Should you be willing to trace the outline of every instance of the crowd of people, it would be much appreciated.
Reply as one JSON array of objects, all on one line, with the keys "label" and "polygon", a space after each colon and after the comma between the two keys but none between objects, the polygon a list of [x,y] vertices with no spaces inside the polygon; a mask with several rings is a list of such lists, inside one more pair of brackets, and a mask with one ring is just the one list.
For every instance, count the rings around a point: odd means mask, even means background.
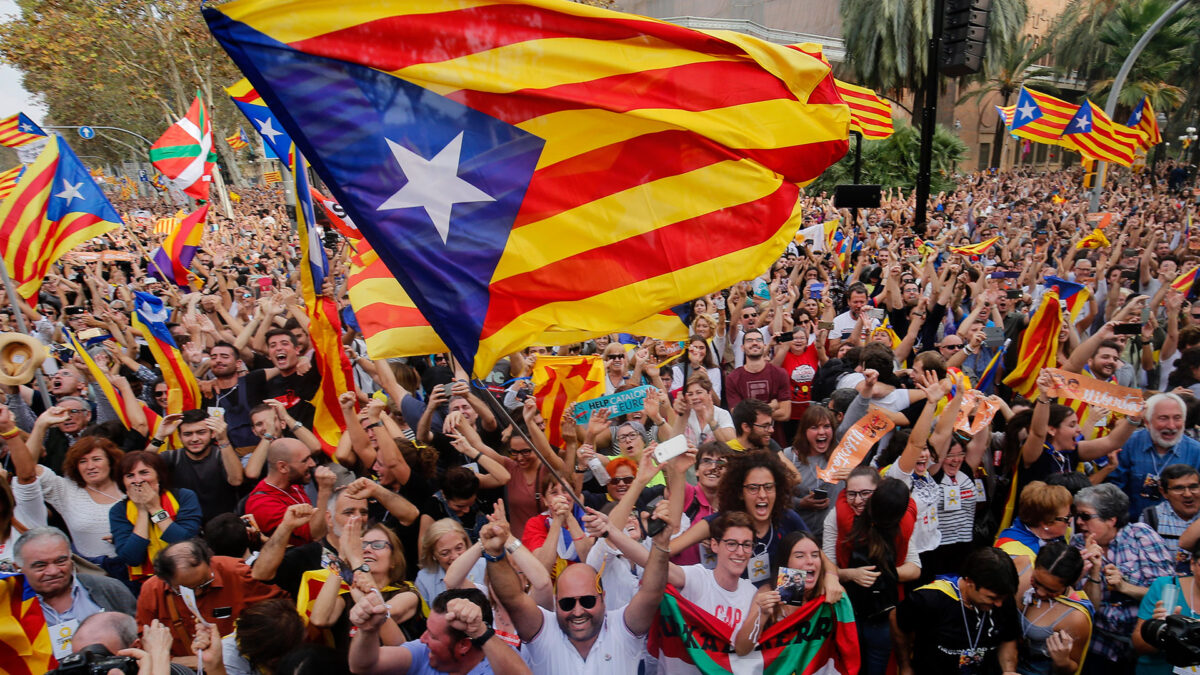
[{"label": "crowd of people", "polygon": [[[838,210],[824,193],[803,197],[804,228],[836,219],[852,245],[843,256],[800,234],[767,270],[745,270],[746,281],[695,299],[686,318],[691,336],[679,344],[619,332],[572,345],[533,345],[500,361],[488,378],[473,381],[448,353],[377,359],[348,319],[342,341],[354,368],[354,389],[339,398],[348,428],[329,454],[313,431],[313,397],[321,385],[298,289],[298,244],[279,193],[248,189],[230,218],[214,215],[193,265],[202,290],[171,287],[151,274],[144,253],[157,242],[151,224],[169,208],[151,200],[117,203],[128,227],[75,250],[46,278],[36,305],[0,308],[0,329],[16,332],[16,311],[51,355],[41,366],[46,384],[5,385],[0,415],[0,570],[20,573],[40,604],[58,663],[125,655],[145,673],[695,673],[698,666],[647,646],[666,596],[688,600],[728,634],[728,658],[755,653],[760,635],[809,603],[849,603],[857,644],[842,662],[863,673],[1171,673],[1185,656],[1141,627],[1196,616],[1200,542],[1200,303],[1171,284],[1200,261],[1200,234],[1189,237],[1195,194],[1164,165],[1124,179],[1103,198],[1108,245],[1081,246],[1093,231],[1078,171],[961,175],[958,190],[933,197],[927,226],[913,227],[914,196],[888,190],[879,209]],[[1019,367],[1029,319],[1062,280],[1087,288],[1086,305],[1065,317],[1052,367],[1143,393],[1141,413],[1128,414],[1060,396],[1045,369],[1030,401],[1003,383]],[[590,354],[603,362],[605,395],[650,385],[640,410],[545,420],[528,375],[539,357]],[[169,330],[203,392],[199,407],[168,415],[172,392],[143,336],[130,325],[136,291],[156,295],[172,309]],[[341,237],[329,236],[330,294],[345,308],[350,249]],[[838,446],[867,425],[868,451],[842,462]],[[654,451],[682,435],[688,449],[659,463]],[[950,250],[995,238],[996,243],[974,254]]]}]

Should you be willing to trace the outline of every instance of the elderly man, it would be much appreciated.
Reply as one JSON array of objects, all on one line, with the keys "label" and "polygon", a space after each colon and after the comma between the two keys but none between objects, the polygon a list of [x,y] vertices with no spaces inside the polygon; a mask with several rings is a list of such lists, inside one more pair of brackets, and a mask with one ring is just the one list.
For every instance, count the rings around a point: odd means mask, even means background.
[{"label": "elderly man", "polygon": [[325,533],[325,510],[337,476],[327,467],[315,467],[312,452],[303,442],[292,438],[280,438],[271,442],[267,452],[268,473],[248,497],[245,506],[245,513],[253,515],[261,531],[268,535],[273,534],[289,506],[297,504],[312,504],[304,488],[314,477],[318,484],[317,502],[310,521],[292,533],[291,545],[298,545],[321,538]]},{"label": "elderly man", "polygon": [[88,400],[75,396],[67,396],[60,399],[56,405],[49,408],[37,417],[27,442],[29,450],[40,463],[58,472],[62,470],[62,463],[69,449],[80,437],[83,430],[92,422],[92,408]]},{"label": "elderly man", "polygon": [[504,559],[510,551],[506,544],[510,534],[506,521],[491,522],[481,530],[480,539],[487,565],[487,573],[497,599],[508,612],[524,644],[522,654],[535,673],[571,673],[575,675],[595,675],[615,673],[635,673],[646,650],[645,637],[655,617],[666,586],[668,569],[670,526],[655,535],[639,589],[627,605],[607,610],[597,570],[584,563],[569,565],[557,578],[554,612],[541,608],[531,596],[525,594],[513,567]]},{"label": "elderly man", "polygon": [[[150,644],[162,644],[171,640],[170,633],[165,626],[156,623],[146,627],[145,635],[139,637],[137,621],[129,615],[113,612],[102,612],[91,616],[80,624],[72,644],[72,651],[77,654],[84,650],[99,652],[101,647],[111,655],[123,654],[136,657],[138,651],[152,651]],[[177,663],[170,663],[170,675],[192,675],[193,670]]]},{"label": "elderly man", "polygon": [[138,601],[136,617],[139,625],[147,625],[156,618],[171,629],[173,639],[171,654],[185,665],[194,665],[195,659],[190,648],[195,635],[195,620],[182,595],[187,588],[195,597],[195,605],[203,621],[216,624],[223,635],[232,632],[242,609],[258,601],[285,595],[281,588],[255,580],[250,568],[239,559],[213,555],[202,540],[189,540],[174,544],[162,551],[154,561],[155,575],[143,585]]},{"label": "elderly man", "polygon": [[82,621],[99,612],[114,612],[133,616],[136,609],[136,602],[132,594],[121,582],[105,576],[76,574],[71,554],[68,537],[54,526],[29,529],[19,537],[14,545],[14,558],[32,589],[37,595],[49,630],[55,655],[60,658],[71,651],[72,637]]},{"label": "elderly man", "polygon": [[404,675],[439,675],[452,673],[458,675],[526,675],[532,672],[517,652],[497,636],[492,627],[493,613],[486,596],[477,589],[450,589],[438,595],[431,603],[426,632],[420,638],[395,647],[380,647],[379,630],[389,611],[377,594],[367,594],[351,609],[350,620],[358,629],[350,645],[349,664],[354,673],[384,673]]},{"label": "elderly man", "polygon": [[1179,575],[1190,575],[1190,553],[1180,545],[1180,537],[1190,525],[1200,520],[1200,471],[1186,464],[1173,464],[1164,468],[1160,475],[1160,491],[1166,500],[1144,510],[1141,515],[1141,521],[1157,531],[1174,556],[1176,571]]},{"label": "elderly man", "polygon": [[1200,443],[1184,435],[1186,407],[1182,399],[1174,394],[1157,394],[1147,399],[1143,415],[1146,427],[1133,433],[1123,446],[1119,456],[1119,467],[1108,476],[1107,481],[1120,487],[1130,498],[1130,518],[1136,520],[1146,508],[1163,501],[1160,474],[1168,465],[1182,463],[1195,467],[1200,465]]}]

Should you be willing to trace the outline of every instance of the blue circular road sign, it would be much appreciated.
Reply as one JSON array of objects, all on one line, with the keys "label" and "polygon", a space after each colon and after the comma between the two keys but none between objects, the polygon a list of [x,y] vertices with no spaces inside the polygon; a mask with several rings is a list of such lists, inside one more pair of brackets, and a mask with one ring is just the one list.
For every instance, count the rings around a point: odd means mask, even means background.
[{"label": "blue circular road sign", "polygon": [[80,137],[86,140],[94,137],[96,132],[92,127],[88,126],[81,126],[78,130]]}]

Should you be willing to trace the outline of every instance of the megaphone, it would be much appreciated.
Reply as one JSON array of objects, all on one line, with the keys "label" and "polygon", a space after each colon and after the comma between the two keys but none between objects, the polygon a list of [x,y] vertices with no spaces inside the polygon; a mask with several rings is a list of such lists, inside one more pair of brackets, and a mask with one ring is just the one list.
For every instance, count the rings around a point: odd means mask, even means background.
[{"label": "megaphone", "polygon": [[0,334],[0,384],[11,386],[26,384],[34,379],[36,370],[49,355],[47,348],[37,339],[22,333],[8,332]]}]

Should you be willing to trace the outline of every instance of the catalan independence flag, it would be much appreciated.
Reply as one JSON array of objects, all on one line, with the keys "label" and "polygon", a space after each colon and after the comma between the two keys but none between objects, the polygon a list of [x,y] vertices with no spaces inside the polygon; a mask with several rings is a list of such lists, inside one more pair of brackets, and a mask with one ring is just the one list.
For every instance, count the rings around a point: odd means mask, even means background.
[{"label": "catalan independence flag", "polygon": [[1011,133],[1019,137],[1046,144],[1067,146],[1068,142],[1062,138],[1063,133],[1078,109],[1077,105],[1022,87],[1016,103],[1006,107],[995,106]]},{"label": "catalan independence flag", "polygon": [[0,248],[10,276],[18,288],[21,297],[34,304],[43,279],[53,263],[79,244],[104,234],[120,226],[122,222],[116,211],[94,181],[86,168],[62,138],[56,135],[48,139],[45,147],[34,162],[27,167],[16,187],[0,205]]},{"label": "catalan independence flag", "polygon": [[18,166],[0,173],[0,200],[7,198],[15,188],[25,169],[25,166]]},{"label": "catalan independence flag", "polygon": [[341,343],[342,327],[338,308],[333,299],[323,293],[323,286],[329,271],[329,265],[320,234],[315,225],[315,217],[307,174],[301,153],[294,151],[290,156],[301,161],[291,166],[297,199],[296,219],[301,251],[300,275],[302,296],[309,321],[308,329],[314,354],[314,365],[321,377],[321,384],[311,402],[314,407],[313,430],[326,453],[332,456],[346,427],[345,415],[338,400],[341,394],[353,390],[351,366]]},{"label": "catalan independence flag", "polygon": [[180,220],[178,226],[169,233],[160,246],[151,256],[151,264],[148,268],[148,274],[186,290],[193,290],[199,288],[201,284],[190,270],[191,264],[203,234],[203,227],[208,211],[208,204],[204,204],[199,209]]},{"label": "catalan independence flag", "polygon": [[0,671],[9,675],[40,675],[56,668],[58,664],[53,655],[52,645],[39,599],[22,574],[6,573],[0,575]]},{"label": "catalan independence flag", "polygon": [[1020,338],[1018,356],[1018,365],[1004,378],[1004,383],[1012,388],[1015,392],[1032,400],[1037,391],[1036,380],[1043,368],[1057,366],[1058,337],[1063,323],[1063,315],[1057,291],[1053,287],[1043,294],[1041,303]]},{"label": "catalan independence flag", "polygon": [[1147,149],[1162,142],[1161,130],[1158,125],[1155,113],[1150,102],[1147,97],[1143,97],[1139,103],[1134,108],[1126,125],[1140,133],[1142,147]]},{"label": "catalan independence flag", "polygon": [[968,256],[976,256],[983,255],[1000,239],[999,235],[988,240],[974,244],[956,247],[951,247],[950,250],[955,253]]},{"label": "catalan independence flag", "polygon": [[[241,112],[250,122],[263,139],[267,158],[287,158],[292,145],[290,136],[284,131],[273,113],[247,79],[243,78],[225,89],[227,93]],[[281,178],[274,182],[282,182]]]},{"label": "catalan independence flag", "polygon": [[1067,146],[1094,160],[1110,162],[1126,166],[1132,166],[1138,139],[1134,133],[1126,127],[1127,134],[1120,134],[1109,117],[1089,100],[1085,100],[1078,108],[1063,133],[1063,137],[1067,142]]},{"label": "catalan independence flag", "polygon": [[850,108],[851,119],[849,130],[862,133],[863,137],[877,140],[889,137],[894,132],[891,103],[877,95],[873,90],[838,80],[834,80],[838,92]]},{"label": "catalan independence flag", "polygon": [[1171,283],[1171,288],[1180,292],[1186,296],[1189,294],[1196,280],[1197,272],[1200,271],[1200,267],[1192,267],[1189,271],[1182,274]]},{"label": "catalan independence flag", "polygon": [[562,0],[464,0],[458,3],[237,0],[204,10],[210,28],[430,323],[468,370],[480,374],[551,326],[600,335],[739,280],[750,269],[765,269],[782,251],[800,225],[798,191],[846,153],[850,109],[839,97],[828,65],[808,53],[732,32],[706,32]]},{"label": "catalan independence flag", "polygon": [[160,299],[151,294],[135,291],[135,310],[131,317],[131,323],[144,337],[168,387],[167,415],[200,408],[201,398],[198,383],[190,367],[185,361],[166,324],[170,317],[170,311]]},{"label": "catalan independence flag", "polygon": [[1003,366],[1003,358],[1012,339],[1006,339],[1001,348],[993,357],[985,367],[983,372],[979,373],[975,388],[979,391],[986,395],[992,394],[996,378]]},{"label": "catalan independence flag", "polygon": [[548,438],[553,445],[560,446],[562,442],[560,423],[569,406],[577,402],[594,399],[605,394],[603,361],[598,356],[539,356],[532,373],[533,394],[546,423],[546,431]]},{"label": "catalan independence flag", "polygon": [[751,652],[739,657],[733,645],[733,628],[686,598],[669,585],[647,639],[647,651],[661,660],[674,665],[666,667],[668,671],[685,672],[693,668],[706,675],[723,675],[737,673],[761,673],[765,675],[852,675],[859,672],[861,656],[853,611],[848,598],[844,596],[835,604],[827,604],[823,598],[815,598],[794,609],[791,614],[763,630]]},{"label": "catalan independence flag", "polygon": [[1053,288],[1057,294],[1070,322],[1075,323],[1091,296],[1091,291],[1085,285],[1055,276],[1044,276],[1043,283],[1046,288]]},{"label": "catalan independence flag", "polygon": [[240,128],[237,133],[225,138],[225,139],[232,149],[239,150],[248,146],[250,142],[244,130]]},{"label": "catalan independence flag", "polygon": [[7,147],[19,147],[46,138],[47,134],[31,119],[23,113],[17,113],[0,120],[0,145]]}]

